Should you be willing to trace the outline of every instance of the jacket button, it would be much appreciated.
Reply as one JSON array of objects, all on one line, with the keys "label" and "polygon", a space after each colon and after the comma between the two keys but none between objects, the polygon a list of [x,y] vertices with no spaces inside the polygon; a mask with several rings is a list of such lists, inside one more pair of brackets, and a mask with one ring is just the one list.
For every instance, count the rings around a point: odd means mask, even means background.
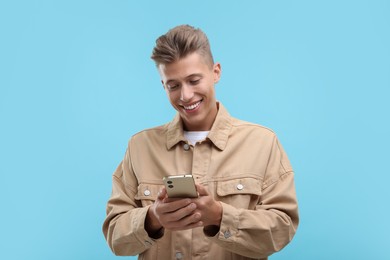
[{"label": "jacket button", "polygon": [[183,145],[184,150],[188,151],[190,149],[190,145],[186,143]]},{"label": "jacket button", "polygon": [[231,234],[229,230],[226,230],[224,233],[224,238],[227,239],[232,236],[231,235]]},{"label": "jacket button", "polygon": [[149,196],[151,194],[150,190],[145,190],[144,193],[145,196]]},{"label": "jacket button", "polygon": [[236,186],[237,190],[241,190],[245,187],[241,184],[239,184]]},{"label": "jacket button", "polygon": [[183,258],[183,254],[180,252],[176,252],[176,259],[182,259]]}]

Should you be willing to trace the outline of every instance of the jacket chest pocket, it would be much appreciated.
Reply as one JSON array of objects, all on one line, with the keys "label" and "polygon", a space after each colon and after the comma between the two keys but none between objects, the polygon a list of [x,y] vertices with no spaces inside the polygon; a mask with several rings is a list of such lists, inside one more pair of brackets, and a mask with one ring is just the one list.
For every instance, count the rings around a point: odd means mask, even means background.
[{"label": "jacket chest pocket", "polygon": [[216,192],[218,200],[239,208],[248,209],[254,209],[260,200],[262,192],[261,191],[261,180],[254,178],[247,177],[249,178],[236,178],[238,179],[220,181],[216,183]]},{"label": "jacket chest pocket", "polygon": [[135,196],[135,199],[141,201],[143,207],[153,204],[157,197],[158,193],[161,189],[163,186],[164,185],[142,183],[144,184],[139,184],[138,188],[137,193]]}]

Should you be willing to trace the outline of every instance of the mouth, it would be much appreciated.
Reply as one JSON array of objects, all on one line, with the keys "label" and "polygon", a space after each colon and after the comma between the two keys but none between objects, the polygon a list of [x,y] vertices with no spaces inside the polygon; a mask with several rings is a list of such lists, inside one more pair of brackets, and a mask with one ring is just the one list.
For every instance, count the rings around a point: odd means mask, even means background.
[{"label": "mouth", "polygon": [[201,100],[197,102],[190,105],[186,106],[183,105],[182,107],[188,112],[196,110],[199,106],[203,100]]}]

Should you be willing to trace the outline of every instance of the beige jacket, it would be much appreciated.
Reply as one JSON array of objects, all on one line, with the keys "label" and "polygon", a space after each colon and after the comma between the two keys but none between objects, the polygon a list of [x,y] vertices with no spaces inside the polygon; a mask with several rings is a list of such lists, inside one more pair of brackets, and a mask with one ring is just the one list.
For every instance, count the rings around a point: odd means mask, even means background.
[{"label": "beige jacket", "polygon": [[[220,103],[218,114],[206,140],[190,147],[184,137],[182,123],[178,114],[172,122],[162,126],[142,131],[131,138],[124,158],[114,173],[112,194],[107,205],[107,216],[103,226],[103,232],[112,251],[118,255],[139,255],[139,259],[253,259],[266,259],[271,254],[281,249],[292,240],[298,225],[298,210],[292,168],[284,151],[273,132],[261,126],[232,118]],[[152,204],[163,184],[162,179],[166,175],[188,174],[192,174],[197,182],[207,187],[216,200],[222,201],[223,213],[219,232],[214,237],[208,237],[201,228],[172,232],[166,229],[162,238],[156,240],[149,237],[144,228],[144,222],[148,207]]]}]

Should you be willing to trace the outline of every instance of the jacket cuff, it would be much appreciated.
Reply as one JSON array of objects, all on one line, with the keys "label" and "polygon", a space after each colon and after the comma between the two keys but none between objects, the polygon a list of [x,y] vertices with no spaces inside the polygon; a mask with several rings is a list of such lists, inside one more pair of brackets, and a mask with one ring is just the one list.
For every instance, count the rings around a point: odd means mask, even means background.
[{"label": "jacket cuff", "polygon": [[[156,243],[156,239],[160,238],[163,236],[164,232],[162,230],[162,234],[161,237],[156,236],[150,237],[145,229],[145,222],[146,214],[148,210],[148,206],[144,208],[139,208],[138,212],[137,213],[138,216],[135,217],[132,222],[133,228],[136,231],[135,234],[136,237],[139,242],[142,243],[145,250],[151,247]],[[161,233],[157,234],[160,235],[160,234]]]},{"label": "jacket cuff", "polygon": [[212,240],[219,240],[219,242],[228,243],[233,243],[236,235],[238,231],[239,213],[238,209],[230,205],[221,202],[223,212],[222,213],[221,226],[209,226],[204,228],[204,234]]}]

